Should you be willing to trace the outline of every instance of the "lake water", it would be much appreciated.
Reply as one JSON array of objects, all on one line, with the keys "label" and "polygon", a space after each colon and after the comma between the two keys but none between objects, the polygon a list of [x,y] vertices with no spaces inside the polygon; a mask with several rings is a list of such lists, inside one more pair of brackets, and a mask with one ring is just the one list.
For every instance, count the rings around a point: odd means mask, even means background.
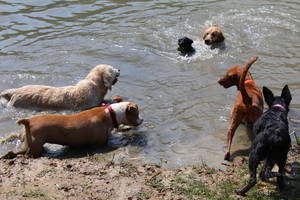
[{"label": "lake water", "polygon": [[[291,105],[290,117],[300,119],[300,11],[300,1],[283,1],[261,0],[249,1],[229,0],[201,1],[197,0],[173,1],[163,0],[151,1],[101,0],[44,1],[2,0],[0,4],[0,91],[29,84],[41,84],[59,86],[75,84],[80,80],[97,64],[106,63],[122,70],[119,81],[106,98],[118,95],[128,98],[139,105],[144,121],[142,126],[130,133],[141,136],[135,142],[125,146],[117,143],[123,140],[112,140],[111,144],[123,146],[117,154],[129,160],[139,159],[143,162],[155,162],[167,167],[177,167],[205,162],[211,166],[220,166],[225,152],[225,135],[228,123],[228,115],[237,93],[236,88],[225,89],[217,84],[217,80],[233,65],[243,65],[252,55],[260,57],[250,70],[258,86],[269,86],[278,96],[285,83],[289,85],[293,98]],[[15,120],[21,117],[28,117],[39,113],[35,111],[1,107],[0,114],[0,140],[16,133],[20,133],[23,128],[16,125]],[[226,38],[226,50],[211,49],[203,44],[201,37],[202,31],[211,24],[218,24],[222,29]],[[197,52],[192,58],[184,58],[177,54],[177,39],[184,36],[192,38]],[[235,135],[233,151],[247,149],[250,143],[244,126],[240,126]],[[7,144],[0,144],[0,154],[17,147],[18,141]],[[300,131],[299,124],[290,122],[290,131]],[[41,113],[56,113],[53,111]]]}]

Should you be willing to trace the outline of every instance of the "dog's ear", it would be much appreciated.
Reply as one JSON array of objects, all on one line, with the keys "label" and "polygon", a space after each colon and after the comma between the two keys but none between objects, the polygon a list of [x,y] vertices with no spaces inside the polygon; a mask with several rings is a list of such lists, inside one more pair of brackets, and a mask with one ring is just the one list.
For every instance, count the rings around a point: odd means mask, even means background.
[{"label": "dog's ear", "polygon": [[204,41],[205,39],[205,38],[208,34],[209,33],[205,30],[202,37],[203,39]]},{"label": "dog's ear", "polygon": [[286,104],[286,105],[288,108],[290,103],[292,99],[292,98],[288,85],[285,85],[283,89],[282,88],[281,96],[284,100]]},{"label": "dog's ear", "polygon": [[271,107],[274,100],[274,96],[271,90],[270,91],[267,87],[263,87],[263,93],[265,101],[269,107]]},{"label": "dog's ear", "polygon": [[217,38],[216,42],[222,42],[226,39],[225,38],[222,33],[221,31],[217,36]]},{"label": "dog's ear", "polygon": [[119,103],[124,101],[121,96],[115,96],[113,99],[113,101],[115,101]]}]

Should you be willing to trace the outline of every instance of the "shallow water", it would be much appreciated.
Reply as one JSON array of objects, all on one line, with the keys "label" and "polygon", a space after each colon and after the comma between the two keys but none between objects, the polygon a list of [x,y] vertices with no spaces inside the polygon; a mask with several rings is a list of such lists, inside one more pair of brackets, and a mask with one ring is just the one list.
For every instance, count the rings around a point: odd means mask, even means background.
[{"label": "shallow water", "polygon": [[[228,115],[237,93],[235,88],[225,89],[217,84],[217,80],[231,66],[244,64],[252,55],[260,57],[250,70],[254,77],[257,85],[270,87],[276,94],[280,94],[282,86],[289,85],[293,97],[290,116],[300,119],[300,84],[299,80],[300,46],[300,3],[296,1],[239,1],[235,0],[221,1],[120,1],[116,0],[106,1],[79,0],[59,1],[37,1],[5,0],[0,2],[0,90],[31,84],[40,84],[60,86],[74,84],[85,77],[89,70],[96,65],[102,63],[109,64],[121,69],[121,77],[107,97],[118,95],[124,96],[137,103],[145,120],[141,127],[130,132],[141,135],[142,145],[129,144],[123,148],[123,155],[128,159],[141,159],[145,162],[161,163],[166,167],[175,167],[205,162],[211,166],[220,166],[225,150],[225,134],[228,122]],[[38,112],[3,107],[0,111],[0,139],[21,131],[21,127],[17,127],[14,122],[17,118],[32,116]],[[204,28],[213,24],[221,25],[226,38],[226,50],[210,49],[201,41],[201,33]],[[179,57],[177,50],[177,39],[186,35],[194,40],[193,46],[198,50],[192,58]],[[250,143],[244,126],[240,126],[235,136],[233,151],[248,148]],[[14,142],[10,144],[0,145],[0,154],[19,145]],[[300,131],[299,123],[290,123],[291,130]]]}]

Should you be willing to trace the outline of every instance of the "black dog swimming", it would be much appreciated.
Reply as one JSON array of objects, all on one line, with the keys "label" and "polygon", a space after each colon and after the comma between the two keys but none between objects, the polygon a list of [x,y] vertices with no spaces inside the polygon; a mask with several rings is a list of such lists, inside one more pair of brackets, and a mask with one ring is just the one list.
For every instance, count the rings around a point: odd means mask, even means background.
[{"label": "black dog swimming", "polygon": [[[249,157],[249,163],[250,179],[247,185],[242,189],[234,191],[239,195],[245,196],[245,193],[250,189],[256,184],[256,172],[258,165],[261,161],[265,160],[264,165],[259,175],[262,181],[268,181],[269,178],[276,177],[277,179],[277,184],[280,190],[284,188],[283,176],[284,176],[286,162],[287,158],[287,154],[291,145],[291,138],[290,140],[288,121],[287,117],[289,109],[289,105],[292,99],[288,86],[286,85],[283,89],[281,95],[274,97],[273,93],[267,88],[263,86],[263,93],[265,100],[269,107],[269,110],[262,114],[262,115],[254,124],[253,131],[256,136],[252,145]],[[279,172],[272,172],[272,168],[277,164],[279,168]]]},{"label": "black dog swimming", "polygon": [[178,40],[178,44],[179,46],[177,50],[180,51],[180,55],[185,56],[191,56],[195,53],[195,49],[192,46],[193,40],[190,39],[186,37],[184,37],[179,39]]}]

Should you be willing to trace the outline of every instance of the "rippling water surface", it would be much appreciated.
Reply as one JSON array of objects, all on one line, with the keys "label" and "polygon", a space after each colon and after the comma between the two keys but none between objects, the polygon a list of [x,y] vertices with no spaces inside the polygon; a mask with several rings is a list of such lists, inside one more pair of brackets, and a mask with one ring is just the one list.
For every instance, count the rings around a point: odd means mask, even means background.
[{"label": "rippling water surface", "polygon": [[[300,48],[300,3],[296,1],[240,1],[236,0],[218,1],[132,1],[108,0],[38,1],[5,0],[0,2],[0,90],[31,84],[41,84],[59,86],[74,84],[85,77],[89,70],[96,65],[102,63],[109,64],[121,69],[121,78],[107,97],[118,95],[124,96],[139,104],[145,122],[140,128],[130,132],[140,135],[137,141],[123,147],[120,154],[127,159],[141,159],[145,162],[156,162],[168,167],[174,167],[205,162],[212,166],[220,166],[225,149],[225,134],[228,121],[228,115],[237,93],[235,88],[225,89],[217,84],[218,78],[223,75],[230,66],[244,64],[250,57],[258,55],[260,58],[250,70],[259,86],[268,86],[278,95],[285,83],[289,85],[293,96],[290,116],[300,119],[300,84],[299,80]],[[21,117],[28,117],[39,113],[29,110],[2,107],[0,111],[0,139],[21,131],[22,127],[17,127],[14,121]],[[201,34],[204,28],[213,24],[221,25],[226,38],[226,50],[210,49],[201,41]],[[191,58],[179,57],[177,51],[177,39],[185,35],[193,39],[197,53]],[[248,148],[250,144],[245,127],[240,126],[235,137],[233,151]],[[17,147],[18,143],[0,144],[0,154]],[[299,124],[290,123],[291,130],[300,131]],[[118,141],[110,142],[118,146]]]}]

